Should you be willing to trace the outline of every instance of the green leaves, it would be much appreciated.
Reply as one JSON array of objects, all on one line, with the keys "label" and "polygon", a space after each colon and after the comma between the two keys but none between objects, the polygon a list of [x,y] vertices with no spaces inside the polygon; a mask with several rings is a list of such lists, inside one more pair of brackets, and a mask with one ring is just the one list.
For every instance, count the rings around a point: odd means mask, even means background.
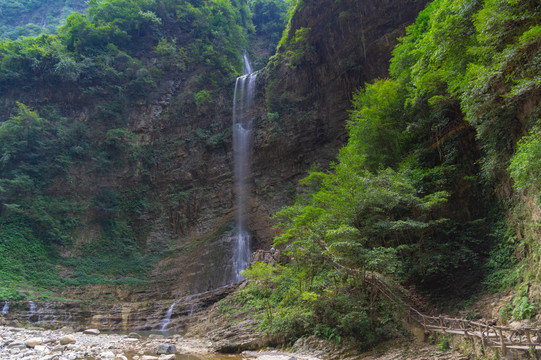
[{"label": "green leaves", "polygon": [[525,191],[531,188],[541,191],[541,136],[540,138],[541,129],[538,125],[531,130],[529,135],[522,138],[517,144],[518,148],[516,153],[511,159],[508,169],[509,172],[514,181],[514,187],[521,191]]},{"label": "green leaves", "polygon": [[296,250],[302,248],[321,252],[338,262],[349,265],[363,263],[362,267],[369,271],[372,263],[367,261],[371,255],[362,252],[366,249],[396,246],[400,244],[413,242],[431,227],[438,226],[440,222],[432,220],[428,212],[445,202],[447,193],[439,192],[420,198],[405,174],[389,169],[373,174],[365,170],[357,171],[349,166],[343,152],[340,159],[345,161],[335,166],[335,173],[318,173],[312,174],[302,182],[306,184],[316,180],[323,185],[320,189],[304,198],[300,198],[295,205],[283,209],[275,215],[280,221],[279,226],[284,229],[284,233],[275,239],[275,245],[291,243]]}]

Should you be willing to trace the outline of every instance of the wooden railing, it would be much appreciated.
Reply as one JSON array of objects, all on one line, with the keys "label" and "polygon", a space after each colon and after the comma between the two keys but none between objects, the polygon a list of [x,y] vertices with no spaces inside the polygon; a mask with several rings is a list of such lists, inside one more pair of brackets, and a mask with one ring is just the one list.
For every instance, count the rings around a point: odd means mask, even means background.
[{"label": "wooden railing", "polygon": [[541,328],[524,327],[518,328],[514,328],[502,326],[498,326],[493,323],[476,321],[458,318],[454,318],[442,315],[438,316],[430,316],[422,313],[407,303],[407,294],[399,293],[404,290],[391,290],[391,288],[382,277],[375,274],[371,274],[364,279],[368,283],[381,294],[397,304],[409,321],[414,321],[421,325],[424,329],[425,333],[438,333],[478,338],[485,349],[489,347],[501,349],[502,355],[506,356],[509,349],[521,350],[528,351],[541,350]]},{"label": "wooden railing", "polygon": [[501,349],[503,355],[506,355],[508,349],[524,350],[526,351],[535,350],[541,350],[541,328],[535,328],[526,327],[518,328],[513,328],[502,326],[498,326],[485,323],[462,319],[453,318],[445,316],[428,316],[415,311],[413,318],[424,327],[425,332],[435,332],[439,333],[475,337],[481,340],[484,348],[491,347]]}]

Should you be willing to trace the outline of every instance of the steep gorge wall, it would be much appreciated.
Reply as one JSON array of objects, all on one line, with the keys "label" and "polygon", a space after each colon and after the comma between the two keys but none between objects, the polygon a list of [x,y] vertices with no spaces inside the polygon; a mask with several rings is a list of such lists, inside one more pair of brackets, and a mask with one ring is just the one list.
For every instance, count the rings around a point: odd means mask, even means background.
[{"label": "steep gorge wall", "polygon": [[398,37],[405,35],[405,27],[413,23],[418,13],[425,5],[425,1],[306,1],[300,4],[291,21],[286,38],[265,70],[258,87],[260,91],[260,109],[255,138],[253,163],[255,196],[251,229],[255,230],[262,242],[268,245],[272,236],[268,215],[274,213],[283,205],[292,201],[296,192],[296,181],[305,176],[310,168],[327,169],[347,139],[346,127],[352,94],[367,82],[387,76],[391,54]]},{"label": "steep gorge wall", "polygon": [[[301,5],[292,18],[287,37],[292,39],[298,29],[309,28],[300,59],[292,60],[290,52],[300,45],[284,43],[267,67],[258,74],[257,82],[254,145],[248,227],[253,236],[252,247],[269,247],[276,232],[269,217],[282,206],[293,201],[296,191],[296,181],[304,176],[311,166],[327,168],[347,139],[346,126],[352,93],[366,82],[387,75],[391,52],[399,37],[405,34],[404,28],[413,22],[425,2],[367,1],[360,3],[356,1],[308,1]],[[169,220],[177,216],[192,225],[188,231],[188,237],[203,243],[190,257],[190,261],[183,261],[174,255],[161,262],[153,273],[158,280],[168,282],[172,288],[172,295],[177,296],[196,291],[204,291],[220,281],[215,270],[227,264],[228,253],[223,251],[227,234],[227,225],[231,225],[234,218],[231,142],[227,142],[227,153],[199,150],[195,155],[200,161],[189,160],[181,165],[192,164],[188,171],[194,188],[203,185],[204,190],[194,197],[192,210],[175,214]],[[229,121],[227,113],[221,112],[220,124]],[[168,184],[172,178],[164,174]],[[208,114],[215,119],[217,114]]]},{"label": "steep gorge wall", "polygon": [[[291,53],[299,44],[284,44],[268,66],[258,74],[257,85],[254,145],[248,227],[253,236],[252,247],[269,247],[275,233],[269,216],[294,199],[297,180],[305,175],[311,165],[326,169],[346,140],[346,125],[352,92],[371,79],[386,76],[391,52],[399,36],[403,35],[405,27],[413,22],[424,2],[413,1],[370,1],[359,3],[355,1],[319,1],[307,2],[297,10],[291,21],[287,38],[293,38],[298,29],[309,28],[300,59],[291,59]],[[234,78],[228,87],[214,93],[216,97],[212,103],[196,107],[192,95],[200,85],[195,82],[201,68],[194,67],[163,84],[159,92],[153,94],[152,100],[132,110],[129,116],[129,128],[156,151],[149,175],[145,176],[134,171],[132,176],[121,180],[134,184],[145,182],[153,189],[154,200],[161,204],[136,220],[147,229],[143,239],[148,247],[169,247],[166,255],[150,272],[149,285],[141,291],[133,291],[128,297],[134,300],[158,298],[173,299],[225,285],[230,269],[230,237],[235,217],[231,131],[231,109]]]}]

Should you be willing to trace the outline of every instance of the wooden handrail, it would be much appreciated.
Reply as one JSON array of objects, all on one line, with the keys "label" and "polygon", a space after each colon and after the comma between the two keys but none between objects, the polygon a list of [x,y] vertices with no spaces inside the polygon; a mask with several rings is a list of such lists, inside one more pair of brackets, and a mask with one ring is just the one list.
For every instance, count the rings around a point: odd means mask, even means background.
[{"label": "wooden handrail", "polygon": [[541,328],[521,327],[523,328],[514,328],[460,318],[454,318],[443,315],[435,316],[425,315],[413,307],[393,292],[382,276],[378,276],[375,274],[370,274],[363,279],[382,295],[409,312],[408,318],[412,319],[422,326],[426,332],[440,333],[465,336],[479,338],[483,344],[483,348],[490,347],[501,349],[503,355],[507,354],[508,349],[512,349],[528,351],[535,350],[541,350]]}]

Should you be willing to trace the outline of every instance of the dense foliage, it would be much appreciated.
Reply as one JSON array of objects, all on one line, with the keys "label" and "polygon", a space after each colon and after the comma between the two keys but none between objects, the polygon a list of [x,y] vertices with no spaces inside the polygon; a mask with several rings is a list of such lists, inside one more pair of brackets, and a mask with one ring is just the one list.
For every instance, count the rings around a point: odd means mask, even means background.
[{"label": "dense foliage", "polygon": [[[87,14],[72,13],[56,33],[0,42],[0,196],[1,250],[0,271],[6,280],[0,283],[0,299],[20,297],[16,289],[36,287],[40,288],[101,283],[124,284],[140,284],[154,260],[168,250],[167,244],[147,244],[144,240],[150,229],[143,219],[160,212],[171,203],[181,207],[193,189],[185,190],[176,185],[166,189],[153,188],[149,185],[155,163],[166,156],[178,144],[141,144],[140,135],[130,131],[130,117],[134,109],[156,100],[153,94],[168,86],[171,79],[188,78],[186,89],[173,102],[171,111],[186,116],[200,116],[217,104],[216,98],[231,91],[230,83],[241,70],[241,51],[248,46],[248,35],[274,37],[287,10],[287,3],[273,0],[209,0],[91,0],[86,5]],[[3,35],[8,38],[42,33],[30,31],[32,19],[46,7],[54,10],[60,4],[69,12],[79,3],[72,1],[44,1],[0,1]],[[223,145],[224,131],[215,134],[210,130],[193,129],[194,137],[210,149]],[[44,277],[32,269],[40,264],[46,265]],[[165,113],[163,122],[174,121],[175,114]],[[21,264],[26,250],[31,255]],[[47,27],[60,24],[47,20]],[[26,246],[11,246],[15,241]]]},{"label": "dense foliage", "polygon": [[[541,118],[541,77],[539,70],[541,60],[540,3],[526,0],[434,0],[419,16],[394,51],[389,78],[369,84],[355,95],[349,125],[349,142],[340,152],[337,164],[327,173],[313,172],[299,184],[305,189],[294,205],[284,208],[276,216],[284,233],[274,240],[289,258],[289,262],[277,267],[259,265],[246,272],[255,282],[246,292],[266,312],[265,323],[270,331],[285,332],[293,338],[310,333],[333,339],[351,338],[367,342],[389,327],[387,311],[376,308],[377,318],[368,315],[373,309],[367,300],[377,291],[363,279],[367,273],[376,272],[403,282],[415,284],[418,289],[459,299],[467,297],[485,275],[491,288],[509,287],[521,279],[515,270],[515,250],[521,249],[521,256],[537,263],[539,247],[532,244],[534,230],[530,228],[527,244],[517,244],[512,234],[519,231],[517,213],[524,215],[524,210],[506,207],[512,200],[509,185],[508,167],[518,189],[539,191],[539,128],[534,126]],[[520,290],[509,313],[516,317],[532,316],[535,307],[528,291]],[[290,60],[295,58],[297,49],[289,38]],[[517,141],[531,128],[529,136],[520,141],[515,155]],[[529,222],[524,216],[519,223]]]},{"label": "dense foliage", "polygon": [[17,1],[7,0],[0,0],[0,41],[7,39],[14,40],[22,36],[36,36],[45,33],[49,34],[56,33],[57,28],[65,23],[67,16],[76,11],[82,11],[86,9],[86,1],[82,0],[21,0]]}]

